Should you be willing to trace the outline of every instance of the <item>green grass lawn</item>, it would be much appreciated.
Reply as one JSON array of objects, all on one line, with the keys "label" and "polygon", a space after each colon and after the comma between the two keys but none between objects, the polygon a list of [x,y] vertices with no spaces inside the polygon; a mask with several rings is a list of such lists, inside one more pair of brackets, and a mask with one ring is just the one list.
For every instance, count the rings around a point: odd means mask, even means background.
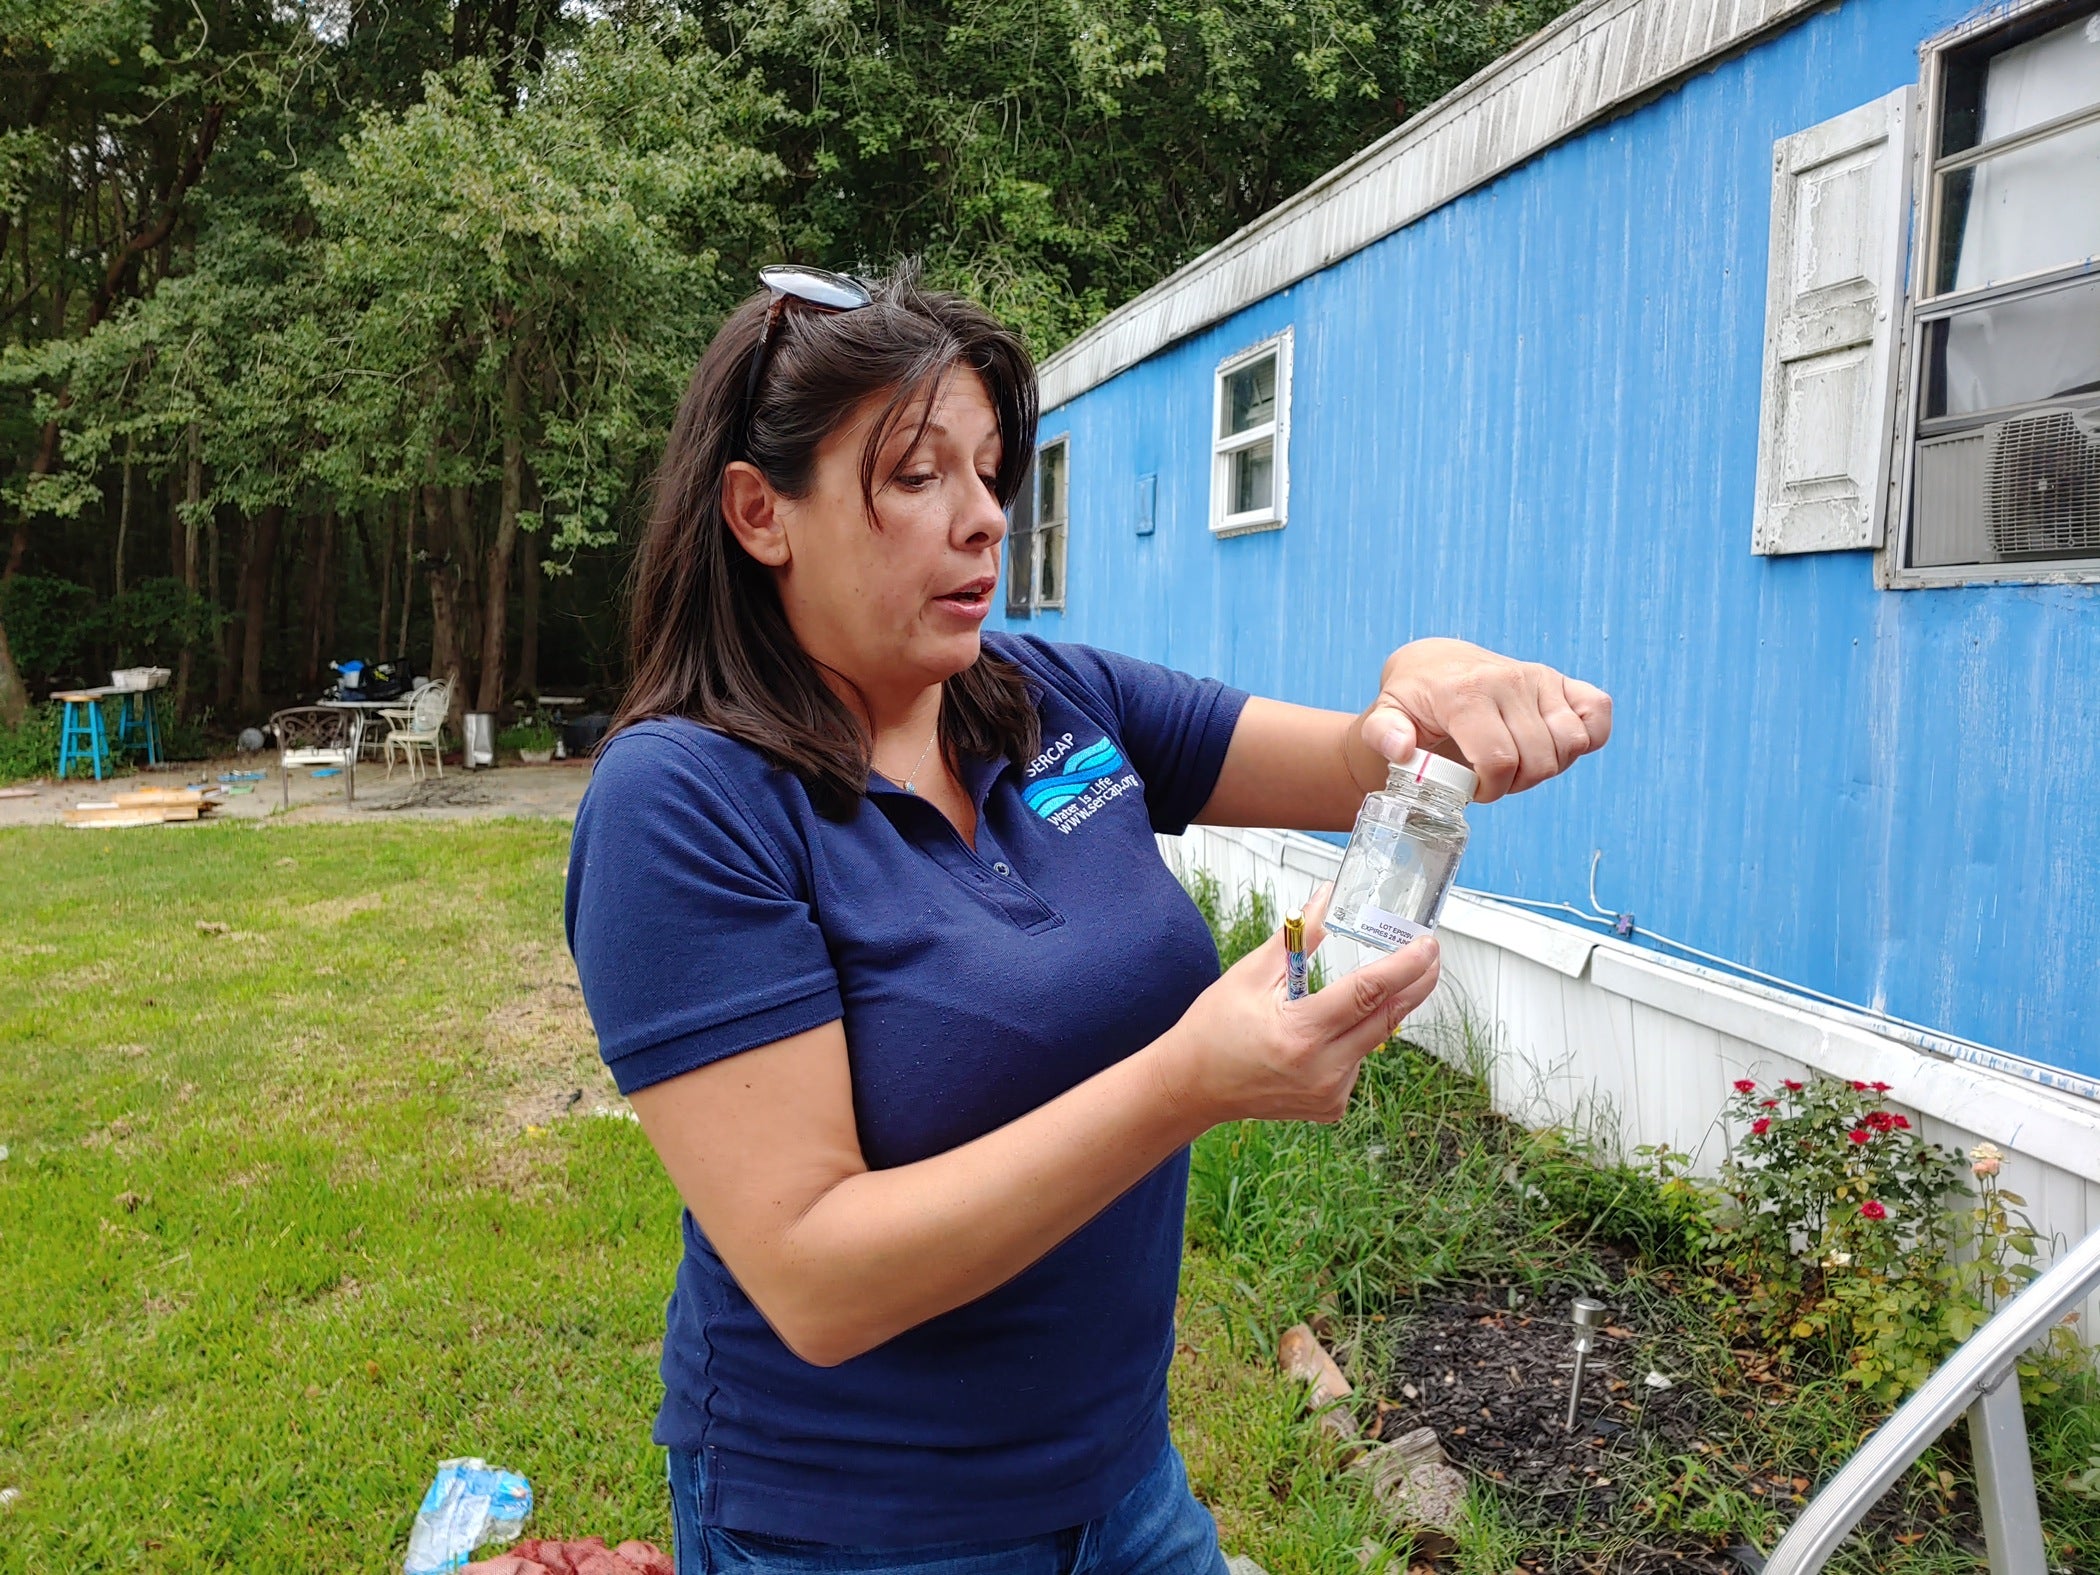
[{"label": "green grass lawn", "polygon": [[[288,827],[266,823],[106,832],[0,832],[9,898],[0,935],[0,1485],[20,1494],[0,1515],[0,1571],[397,1570],[416,1502],[440,1457],[477,1454],[533,1480],[536,1531],[669,1540],[660,1453],[649,1444],[662,1311],[677,1259],[676,1200],[636,1126],[592,1113],[618,1104],[597,1057],[559,931],[566,828],[546,821]],[[1235,1550],[1255,1554],[1273,1575],[1340,1575],[1407,1565],[1409,1543],[1379,1520],[1273,1371],[1273,1336],[1298,1317],[1324,1316],[1360,1383],[1376,1383],[1382,1347],[1420,1285],[1490,1278],[1541,1291],[1590,1272],[1596,1237],[1668,1229],[1621,1187],[1491,1116],[1479,1080],[1414,1052],[1387,1053],[1344,1126],[1223,1128],[1198,1148],[1174,1411],[1192,1477]],[[1735,1466],[1836,1460],[1867,1413],[1839,1397],[1721,1435],[1712,1462],[1654,1461],[1655,1523],[1572,1538],[1483,1488],[1450,1570],[1500,1575],[1543,1546],[1557,1569],[1583,1569],[1626,1537],[1662,1531],[1769,1536],[1784,1514],[1730,1493]],[[2092,1408],[2060,1404],[2038,1417],[2038,1467],[2060,1479],[2100,1445]],[[1976,1567],[1939,1532],[1867,1553],[1854,1567],[1936,1571]],[[2100,1529],[2056,1514],[2063,1541]]]},{"label": "green grass lawn", "polygon": [[415,1504],[441,1456],[481,1454],[532,1478],[540,1524],[586,1534],[667,1536],[661,1457],[648,1442],[662,1310],[676,1254],[675,1202],[638,1129],[626,1120],[551,1117],[580,1088],[579,1111],[611,1100],[559,936],[565,826],[514,824],[286,828],[224,826],[100,833],[19,830],[0,838],[10,897],[0,953],[0,1303],[0,1482],[22,1493],[0,1524],[0,1570],[397,1569]]}]

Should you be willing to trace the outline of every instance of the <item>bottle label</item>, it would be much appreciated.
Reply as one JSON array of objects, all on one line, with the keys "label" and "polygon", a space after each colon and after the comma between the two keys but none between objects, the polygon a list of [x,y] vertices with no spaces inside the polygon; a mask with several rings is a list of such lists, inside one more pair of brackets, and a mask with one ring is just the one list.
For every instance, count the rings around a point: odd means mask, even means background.
[{"label": "bottle label", "polygon": [[1365,936],[1383,942],[1397,951],[1419,936],[1430,933],[1430,926],[1390,913],[1368,902],[1353,917],[1350,927]]}]

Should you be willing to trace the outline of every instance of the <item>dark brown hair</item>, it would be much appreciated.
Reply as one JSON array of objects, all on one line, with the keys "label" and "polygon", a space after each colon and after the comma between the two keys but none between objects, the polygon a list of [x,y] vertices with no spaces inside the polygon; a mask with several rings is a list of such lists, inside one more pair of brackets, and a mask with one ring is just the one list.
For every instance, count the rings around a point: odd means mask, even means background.
[{"label": "dark brown hair", "polygon": [[[683,716],[747,743],[804,782],[821,813],[843,819],[866,791],[872,752],[866,728],[793,636],[770,570],[743,551],[721,514],[723,475],[732,459],[746,459],[786,496],[806,496],[820,444],[872,399],[883,401],[861,456],[862,492],[872,526],[879,451],[915,409],[923,425],[943,379],[959,368],[980,376],[996,414],[1003,447],[994,491],[1010,505],[1028,472],[1037,418],[1035,369],[1021,339],[964,297],[922,288],[915,267],[907,263],[874,286],[874,304],[850,312],[824,313],[793,303],[782,317],[748,422],[743,409],[746,377],[770,301],[764,292],[751,296],[730,315],[703,355],[678,412],[655,483],[652,515],[637,557],[630,613],[631,682],[611,732],[651,717]],[[1013,664],[983,652],[976,663],[945,683],[939,728],[943,751],[952,766],[965,757],[1026,759],[1038,750],[1040,724],[1024,673]]]}]

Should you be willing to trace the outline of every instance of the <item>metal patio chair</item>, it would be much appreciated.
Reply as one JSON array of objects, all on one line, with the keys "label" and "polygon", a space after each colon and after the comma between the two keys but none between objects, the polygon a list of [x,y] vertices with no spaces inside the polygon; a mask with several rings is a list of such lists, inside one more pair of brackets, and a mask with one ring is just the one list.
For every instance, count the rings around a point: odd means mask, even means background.
[{"label": "metal patio chair", "polygon": [[293,707],[274,713],[268,722],[269,729],[277,740],[284,807],[289,808],[289,780],[292,769],[331,766],[347,770],[351,764],[351,733],[349,717],[343,711],[316,707]]},{"label": "metal patio chair", "polygon": [[448,679],[427,684],[415,691],[407,707],[386,709],[379,714],[393,724],[384,741],[388,779],[392,775],[397,747],[408,756],[413,779],[421,780],[420,750],[429,748],[438,776],[442,778],[442,731],[449,709],[452,681]]}]

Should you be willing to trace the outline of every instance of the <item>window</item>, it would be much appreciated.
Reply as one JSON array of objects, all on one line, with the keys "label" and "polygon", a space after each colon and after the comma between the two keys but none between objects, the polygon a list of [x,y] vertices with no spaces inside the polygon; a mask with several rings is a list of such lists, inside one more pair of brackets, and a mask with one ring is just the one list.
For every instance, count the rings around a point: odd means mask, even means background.
[{"label": "window", "polygon": [[1062,608],[1065,604],[1066,541],[1068,530],[1067,441],[1060,439],[1038,450],[1036,468],[1037,515],[1034,536],[1034,599],[1036,608]]},{"label": "window", "polygon": [[2028,6],[1984,30],[1966,29],[1925,53],[1926,116],[1918,252],[1909,317],[1909,420],[1906,431],[1905,524],[1894,578],[1912,583],[2031,577],[2038,572],[2100,575],[2100,282],[2091,269],[2100,252],[2100,5]]},{"label": "window", "polygon": [[1220,535],[1279,528],[1286,520],[1288,423],[1292,338],[1289,331],[1227,359],[1218,369],[1216,378],[1211,529]]},{"label": "window", "polygon": [[1026,617],[1041,609],[1061,609],[1065,606],[1068,520],[1068,440],[1059,438],[1039,448],[1011,510],[1007,551],[1008,615]]}]

